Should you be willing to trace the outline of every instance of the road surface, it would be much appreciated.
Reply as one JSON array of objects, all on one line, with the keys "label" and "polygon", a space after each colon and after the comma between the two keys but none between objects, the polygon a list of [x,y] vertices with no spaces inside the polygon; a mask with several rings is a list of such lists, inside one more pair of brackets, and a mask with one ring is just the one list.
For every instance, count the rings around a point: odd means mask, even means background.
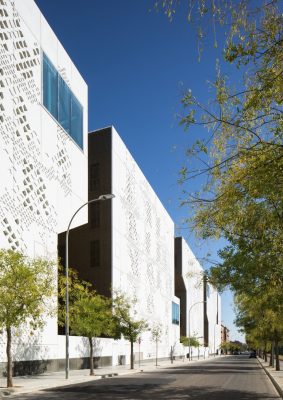
[{"label": "road surface", "polygon": [[280,399],[272,384],[256,359],[249,359],[247,355],[221,357],[191,364],[187,362],[181,365],[158,369],[146,372],[118,377],[103,379],[80,384],[46,390],[31,394],[18,396],[22,400],[52,400],[56,399],[65,400],[183,400],[259,400]]}]

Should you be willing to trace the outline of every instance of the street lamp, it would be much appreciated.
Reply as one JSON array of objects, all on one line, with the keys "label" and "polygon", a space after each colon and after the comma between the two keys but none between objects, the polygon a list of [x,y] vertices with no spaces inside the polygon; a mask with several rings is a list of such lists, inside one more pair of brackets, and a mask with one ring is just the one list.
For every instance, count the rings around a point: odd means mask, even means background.
[{"label": "street lamp", "polygon": [[199,301],[197,302],[192,305],[191,306],[189,309],[188,315],[189,325],[189,361],[191,361],[191,348],[190,333],[190,316],[191,310],[195,305],[204,303],[207,301]]},{"label": "street lamp", "polygon": [[109,200],[115,197],[115,195],[113,194],[107,194],[103,195],[100,195],[98,198],[94,199],[88,201],[78,208],[71,218],[66,232],[66,264],[65,268],[66,286],[66,305],[65,312],[66,310],[65,323],[65,327],[66,349],[65,372],[65,378],[68,379],[69,375],[69,284],[68,280],[69,272],[69,261],[68,246],[69,232],[71,224],[74,218],[79,211],[85,206],[91,203],[97,202],[100,201]]}]

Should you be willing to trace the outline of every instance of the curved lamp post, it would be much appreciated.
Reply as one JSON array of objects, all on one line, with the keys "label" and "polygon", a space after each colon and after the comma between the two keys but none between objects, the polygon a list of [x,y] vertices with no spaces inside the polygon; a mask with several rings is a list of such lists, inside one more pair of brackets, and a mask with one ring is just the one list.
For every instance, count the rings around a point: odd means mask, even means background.
[{"label": "curved lamp post", "polygon": [[69,232],[71,224],[74,218],[79,211],[85,206],[91,203],[97,202],[100,201],[109,200],[115,197],[115,195],[113,194],[107,194],[103,195],[100,195],[98,198],[94,199],[88,201],[78,208],[71,218],[66,232],[66,264],[65,268],[66,286],[66,305],[65,328],[66,348],[65,371],[65,376],[67,380],[69,376],[69,284],[68,280],[69,272],[69,261],[68,246]]},{"label": "curved lamp post", "polygon": [[191,305],[191,308],[190,306],[188,314],[189,326],[189,361],[191,361],[191,348],[190,333],[190,316],[191,310],[195,305],[199,304],[206,303],[206,301],[199,301]]}]

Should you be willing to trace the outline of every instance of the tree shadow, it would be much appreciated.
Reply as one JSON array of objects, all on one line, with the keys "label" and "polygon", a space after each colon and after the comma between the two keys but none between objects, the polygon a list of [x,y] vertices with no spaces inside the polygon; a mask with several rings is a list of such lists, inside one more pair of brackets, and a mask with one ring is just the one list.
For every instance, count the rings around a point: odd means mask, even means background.
[{"label": "tree shadow", "polygon": [[54,389],[45,390],[38,394],[21,397],[21,400],[30,399],[37,400],[41,399],[51,400],[55,399],[82,400],[90,399],[95,400],[146,400],[150,399],[161,400],[238,400],[251,400],[278,399],[278,396],[265,393],[257,393],[253,391],[248,391],[240,388],[236,390],[222,389],[219,387],[207,386],[204,384],[201,386],[190,386],[186,388],[173,385],[176,379],[160,378],[152,378],[148,376],[143,377],[136,378],[122,377],[105,380],[100,380],[77,385],[72,385]]},{"label": "tree shadow", "polygon": [[[50,363],[49,358],[49,352],[50,354],[49,346],[42,343],[42,330],[37,330],[31,335],[29,330],[24,324],[20,330],[16,332],[13,338],[12,347],[13,371],[13,376],[36,375],[46,372]],[[6,368],[6,359],[2,364],[0,373],[3,377],[7,375]]]},{"label": "tree shadow", "polygon": [[216,364],[207,365],[206,363],[201,366],[190,365],[172,368],[168,367],[163,369],[163,372],[169,374],[185,374],[194,375],[192,374],[202,375],[213,374],[211,375],[220,374],[231,374],[256,373],[261,371],[261,367],[257,365],[251,364],[247,365],[239,364],[238,366],[234,365],[229,365],[225,364],[220,366]]}]

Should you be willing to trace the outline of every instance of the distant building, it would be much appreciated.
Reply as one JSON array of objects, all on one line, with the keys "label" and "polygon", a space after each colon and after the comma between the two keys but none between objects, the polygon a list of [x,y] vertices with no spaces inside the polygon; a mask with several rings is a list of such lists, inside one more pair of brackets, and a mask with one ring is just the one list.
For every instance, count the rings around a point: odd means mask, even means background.
[{"label": "distant building", "polygon": [[180,299],[181,320],[180,321],[180,332],[181,336],[195,336],[200,338],[200,342],[204,344],[204,307],[205,305],[204,300],[203,269],[195,257],[185,240],[181,237],[175,237],[175,293]]},{"label": "distant building", "polygon": [[221,325],[221,342],[229,342],[230,340],[230,331],[227,327],[222,324]]},{"label": "distant building", "polygon": [[[186,242],[182,237],[175,237],[175,293],[180,299],[180,336],[193,337],[197,338],[202,347],[201,354],[207,347],[210,354],[216,352],[220,345],[220,326],[219,322],[221,319],[221,299],[217,291],[211,285],[206,282],[204,271],[193,253]],[[200,349],[192,349],[193,355],[197,355]]]}]

